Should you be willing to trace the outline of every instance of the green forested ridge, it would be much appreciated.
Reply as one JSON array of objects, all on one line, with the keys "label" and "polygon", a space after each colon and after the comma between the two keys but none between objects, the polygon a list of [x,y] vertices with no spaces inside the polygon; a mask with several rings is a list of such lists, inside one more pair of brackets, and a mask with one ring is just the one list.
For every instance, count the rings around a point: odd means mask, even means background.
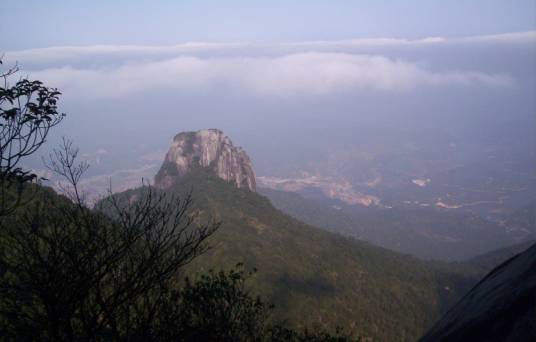
[{"label": "green forested ridge", "polygon": [[[96,210],[91,210],[76,201],[57,194],[51,189],[27,183],[23,203],[11,215],[0,216],[0,339],[8,341],[276,341],[353,341],[358,339],[340,330],[329,332],[318,327],[311,329],[290,329],[286,323],[273,318],[271,305],[245,288],[245,284],[251,275],[240,265],[233,265],[225,271],[210,270],[184,278],[177,274],[190,259],[185,253],[203,251],[196,246],[204,241],[199,234],[211,233],[213,225],[191,225],[189,220],[180,220],[177,243],[167,243],[177,226],[175,222],[166,221],[189,206],[170,197],[161,197],[146,187],[141,189],[143,196],[130,203],[153,209],[114,211],[116,197],[109,197]],[[167,224],[158,225],[160,217]],[[167,198],[163,203],[158,198]]]},{"label": "green forested ridge", "polygon": [[[258,294],[266,302],[275,304],[273,319],[275,323],[284,320],[286,325],[293,328],[311,328],[317,332],[321,327],[333,332],[338,326],[358,336],[371,337],[377,340],[415,340],[480,278],[486,270],[482,267],[464,263],[427,262],[350,238],[328,232],[302,223],[275,209],[265,197],[247,190],[238,189],[213,175],[210,171],[198,168],[179,180],[175,187],[166,191],[183,196],[191,190],[194,201],[192,209],[203,223],[209,216],[224,223],[209,240],[211,249],[188,266],[184,275],[196,279],[210,273],[210,269],[233,269],[237,263],[243,263],[247,269],[259,269],[245,284],[253,295]],[[140,188],[118,194],[135,201],[144,191]],[[44,197],[54,201],[68,201],[46,189]]]},{"label": "green forested ridge", "polygon": [[[424,262],[407,255],[394,252],[306,225],[282,213],[273,207],[267,198],[252,192],[236,188],[203,169],[197,169],[180,179],[174,188],[166,190],[181,194],[193,189],[194,206],[202,216],[216,218],[224,223],[209,241],[212,247],[207,253],[194,261],[189,267],[189,274],[203,273],[212,268],[229,268],[241,261],[248,268],[255,268],[259,270],[250,282],[251,290],[275,305],[276,318],[287,320],[292,327],[308,327],[321,326],[331,330],[339,326],[363,336],[368,336],[380,340],[415,340],[456,300],[473,285],[481,274],[463,265]],[[131,198],[140,190],[131,190],[122,194]]]}]

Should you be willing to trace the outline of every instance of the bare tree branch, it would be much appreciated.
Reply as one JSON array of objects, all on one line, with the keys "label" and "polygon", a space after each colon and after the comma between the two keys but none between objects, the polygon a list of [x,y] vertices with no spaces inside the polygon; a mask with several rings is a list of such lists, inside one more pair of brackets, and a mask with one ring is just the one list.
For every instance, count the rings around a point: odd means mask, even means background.
[{"label": "bare tree branch", "polygon": [[[1,259],[0,268],[16,276],[17,282],[5,282],[5,277],[0,286],[0,298],[28,297],[40,302],[44,311],[30,312],[33,321],[38,317],[47,324],[43,328],[52,340],[69,340],[72,332],[82,325],[87,337],[106,331],[119,341],[127,328],[134,325],[133,320],[150,320],[152,315],[145,311],[143,315],[132,315],[136,311],[142,310],[140,303],[145,302],[145,310],[156,310],[158,297],[173,285],[178,273],[182,268],[207,250],[206,240],[218,229],[219,223],[209,220],[201,224],[191,212],[192,198],[190,193],[180,199],[143,184],[133,197],[112,193],[110,187],[109,195],[92,210],[87,207],[78,187],[79,181],[90,165],[84,162],[77,164],[76,159],[78,151],[69,140],[64,139],[62,145],[50,155],[47,166],[66,181],[69,198],[62,197],[43,191],[39,193],[40,198],[13,224],[4,224],[2,238],[10,245],[10,257]],[[25,299],[6,300],[0,306],[0,314],[18,316]]]}]

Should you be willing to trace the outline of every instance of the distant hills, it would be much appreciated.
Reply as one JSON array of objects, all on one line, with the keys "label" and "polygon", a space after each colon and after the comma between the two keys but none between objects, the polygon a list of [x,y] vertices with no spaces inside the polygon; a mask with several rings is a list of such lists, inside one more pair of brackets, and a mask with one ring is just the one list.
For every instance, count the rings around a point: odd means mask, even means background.
[{"label": "distant hills", "polygon": [[323,129],[310,137],[306,144],[296,143],[297,147],[287,149],[281,146],[280,153],[261,163],[259,170],[260,186],[279,190],[297,192],[307,197],[314,191],[322,193],[326,197],[350,204],[385,207],[418,209],[435,207],[467,212],[498,222],[516,210],[536,200],[536,159],[533,123],[505,123],[482,131],[481,122],[476,130],[460,127],[453,129],[460,122],[452,122],[436,125],[412,122],[411,128],[406,126],[407,121],[390,120],[391,125],[376,122],[367,126],[359,114],[359,123],[349,127],[338,127],[334,130]]},{"label": "distant hills", "polygon": [[347,204],[341,201],[335,201],[319,194],[310,194],[308,198],[296,193],[260,188],[259,192],[268,197],[275,207],[302,221],[331,231],[358,238],[386,248],[427,259],[456,260],[463,260],[503,247],[536,238],[535,210],[531,207],[514,213],[502,225],[479,217],[471,213],[434,208],[412,208],[408,207],[386,208],[365,207]]},{"label": "distant hills", "polygon": [[524,235],[534,239],[536,236],[536,201],[534,201],[529,204],[517,210],[505,220],[504,224],[510,232],[512,231],[519,235]]},{"label": "distant hills", "polygon": [[536,240],[532,240],[517,244],[507,247],[492,251],[464,261],[464,265],[465,264],[472,268],[481,270],[487,272],[491,270],[505,261],[526,250],[532,246],[536,241]]}]

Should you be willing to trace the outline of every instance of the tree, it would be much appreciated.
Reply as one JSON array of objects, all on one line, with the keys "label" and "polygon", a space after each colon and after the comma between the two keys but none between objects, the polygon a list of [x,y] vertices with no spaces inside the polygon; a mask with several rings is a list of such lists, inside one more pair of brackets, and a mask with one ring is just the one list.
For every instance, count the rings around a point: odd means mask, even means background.
[{"label": "tree", "polygon": [[249,272],[245,271],[242,264],[237,264],[234,270],[216,272],[212,270],[192,281],[187,278],[184,285],[179,289],[175,289],[168,292],[161,303],[157,315],[151,322],[150,327],[145,327],[133,339],[147,341],[252,341],[283,341],[287,342],[316,341],[334,342],[351,341],[351,337],[338,330],[334,335],[320,329],[315,331],[305,330],[299,331],[286,328],[283,322],[274,321],[271,316],[273,305],[266,304],[257,296],[252,296],[245,286],[245,282],[256,270]]},{"label": "tree", "polygon": [[205,240],[215,232],[220,224],[212,221],[201,224],[190,210],[191,196],[180,200],[145,185],[140,198],[125,198],[111,194],[94,210],[89,209],[80,194],[78,183],[88,165],[74,163],[78,152],[69,141],[64,140],[62,148],[54,152],[48,166],[67,181],[64,187],[67,197],[59,196],[51,191],[38,191],[35,200],[1,220],[0,245],[0,269],[4,272],[0,282],[0,309],[3,336],[16,336],[34,339],[59,341],[66,340],[124,339],[143,326],[150,326],[163,297],[175,285],[180,269],[206,250]]},{"label": "tree", "polygon": [[322,332],[297,332],[270,322],[269,315],[271,307],[249,293],[244,287],[245,271],[211,272],[194,281],[181,281],[183,267],[208,249],[207,240],[219,228],[219,223],[211,220],[202,220],[191,207],[191,193],[180,199],[145,184],[135,195],[116,195],[111,192],[93,209],[89,208],[79,187],[79,181],[90,165],[76,162],[78,150],[65,138],[60,149],[54,151],[47,164],[50,170],[63,178],[62,196],[33,182],[37,176],[20,168],[19,162],[39,149],[45,141],[50,129],[60,123],[64,115],[57,112],[56,102],[60,94],[57,90],[44,87],[40,81],[19,80],[12,88],[7,80],[19,69],[15,67],[0,75],[5,83],[0,89],[0,334],[1,340],[96,341],[109,340],[148,341],[201,339],[219,341],[337,341],[347,339]]},{"label": "tree", "polygon": [[[21,201],[24,184],[35,180],[37,176],[30,171],[22,169],[19,165],[21,160],[37,151],[45,141],[50,130],[61,122],[65,114],[57,113],[57,101],[61,93],[55,89],[44,86],[42,82],[35,80],[21,79],[11,86],[9,82],[19,70],[17,64],[6,71],[0,71],[0,77],[2,81],[0,85],[0,216],[6,215],[14,211]],[[0,58],[0,65],[2,65],[2,58]]]},{"label": "tree", "polygon": [[20,207],[11,215],[0,218],[0,337],[5,340],[86,341],[188,341],[192,340],[221,341],[344,341],[349,338],[343,334],[332,335],[322,331],[294,331],[270,318],[272,306],[251,295],[244,286],[248,275],[239,264],[236,270],[215,272],[211,271],[193,280],[181,280],[181,269],[207,249],[207,239],[219,228],[219,223],[211,221],[203,223],[191,208],[191,195],[182,201],[144,184],[141,194],[123,196],[110,194],[92,210],[87,207],[77,185],[88,165],[75,163],[78,151],[65,139],[61,149],[54,152],[48,164],[52,170],[68,181],[63,187],[66,196],[61,196],[48,189],[32,184],[26,186],[40,187],[35,199]]}]

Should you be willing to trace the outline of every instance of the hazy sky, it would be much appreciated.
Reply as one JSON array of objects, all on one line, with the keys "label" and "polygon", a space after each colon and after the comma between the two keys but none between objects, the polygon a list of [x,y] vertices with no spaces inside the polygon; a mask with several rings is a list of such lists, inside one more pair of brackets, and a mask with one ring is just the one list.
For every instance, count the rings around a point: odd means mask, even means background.
[{"label": "hazy sky", "polygon": [[338,0],[320,1],[316,0],[288,1],[275,0],[267,1],[206,1],[200,0],[180,1],[96,0],[90,1],[68,0],[60,1],[56,0],[38,1],[19,0],[15,1],[3,1],[0,13],[0,49],[8,50],[67,45],[120,44],[165,45],[189,41],[244,42],[260,42],[318,40],[334,40],[355,38],[388,37],[414,38],[436,36],[466,36],[535,30],[536,26],[536,0],[396,0],[388,1],[376,0],[362,1]]},{"label": "hazy sky", "polygon": [[18,1],[3,2],[0,13],[0,52],[5,52],[6,66],[18,61],[23,75],[38,79],[62,91],[61,108],[69,116],[53,134],[70,136],[87,154],[108,156],[108,170],[159,162],[175,133],[206,128],[221,128],[250,153],[260,174],[272,173],[275,167],[302,157],[313,159],[343,145],[361,144],[375,138],[452,134],[461,137],[499,139],[504,127],[523,128],[536,137],[536,0],[422,1],[145,1]]}]

